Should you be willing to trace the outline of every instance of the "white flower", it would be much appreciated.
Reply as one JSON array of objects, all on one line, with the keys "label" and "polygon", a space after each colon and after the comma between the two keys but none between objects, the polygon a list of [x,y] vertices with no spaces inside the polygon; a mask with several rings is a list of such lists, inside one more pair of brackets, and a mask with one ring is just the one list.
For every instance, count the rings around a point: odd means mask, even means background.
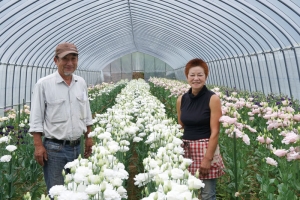
[{"label": "white flower", "polygon": [[129,151],[129,147],[125,146],[121,146],[119,150],[121,152],[125,152]]},{"label": "white flower", "polygon": [[126,140],[122,140],[118,143],[122,146],[125,146],[123,145],[128,146],[130,145],[130,142]]},{"label": "white flower", "polygon": [[69,183],[73,180],[73,175],[71,174],[66,174],[64,180],[64,182],[68,184]]},{"label": "white flower", "polygon": [[17,148],[15,145],[9,145],[6,147],[6,151],[7,150],[11,152],[15,151]]},{"label": "white flower", "polygon": [[74,167],[78,166],[79,162],[79,160],[77,159],[71,162],[68,162],[64,167],[65,169]]},{"label": "white flower", "polygon": [[118,169],[125,169],[125,165],[122,163],[118,163],[117,166]]},{"label": "white flower", "polygon": [[173,168],[171,171],[171,177],[176,180],[177,179],[183,179],[184,173],[184,171],[178,168]]},{"label": "white flower", "polygon": [[101,182],[101,183],[100,187],[101,191],[102,192],[106,190],[107,185],[110,185],[105,181]]},{"label": "white flower", "polygon": [[[0,144],[3,143],[8,143],[10,141],[11,137],[9,136],[3,136],[5,137],[1,137],[0,140]],[[4,130],[3,132],[5,132]]]},{"label": "white flower", "polygon": [[115,177],[111,182],[111,184],[115,187],[120,187],[122,185],[122,181],[119,177]]},{"label": "white flower", "polygon": [[121,187],[118,187],[117,191],[121,197],[122,198],[127,199],[128,195],[127,197],[127,192],[125,188],[123,186],[119,186]]},{"label": "white flower", "polygon": [[106,128],[106,132],[112,132],[112,128]]},{"label": "white flower", "polygon": [[101,180],[99,175],[89,175],[88,179],[90,183],[95,184],[100,184],[100,182]]},{"label": "white flower", "polygon": [[11,160],[12,156],[10,155],[5,155],[0,158],[0,162],[9,162]]},{"label": "white flower", "polygon": [[112,163],[116,160],[118,159],[114,156],[112,155],[107,155],[107,158],[106,158],[108,162]]},{"label": "white flower", "polygon": [[134,185],[138,185],[138,187],[140,187],[147,184],[148,181],[150,181],[149,178],[150,178],[148,173],[140,173],[136,175],[134,179],[135,181]]},{"label": "white flower", "polygon": [[111,169],[104,169],[103,175],[104,173],[104,175],[107,179],[114,178],[115,174],[115,171]]},{"label": "white flower", "polygon": [[77,192],[85,192],[86,187],[87,188],[86,184],[84,184],[83,182],[79,184],[76,189]]},{"label": "white flower", "polygon": [[153,192],[147,197],[145,197],[141,200],[165,200],[166,198],[166,196],[163,191],[164,190],[160,191],[158,190],[157,192]]},{"label": "white flower", "polygon": [[174,148],[173,151],[175,154],[182,155],[184,154],[184,149],[180,146],[178,146]]},{"label": "white flower", "polygon": [[193,161],[192,159],[187,158],[183,158],[182,164],[185,164],[187,166],[191,165]]},{"label": "white flower", "polygon": [[66,190],[65,186],[61,185],[56,185],[52,187],[51,187],[49,191],[50,196],[53,198],[55,198],[53,197],[59,195],[63,192],[66,191]]},{"label": "white flower", "polygon": [[122,179],[128,179],[129,173],[124,169],[118,169],[117,173],[116,171],[116,176]]},{"label": "white flower", "polygon": [[80,183],[86,180],[86,178],[83,174],[77,173],[76,172],[73,178],[76,183]]},{"label": "white flower", "polygon": [[156,168],[149,170],[149,174],[153,177],[163,172],[161,170],[159,167],[156,167]]},{"label": "white flower", "polygon": [[88,185],[86,189],[85,190],[86,193],[90,195],[94,195],[100,192],[101,189],[99,185],[97,185],[91,184],[93,185]]},{"label": "white flower", "polygon": [[91,174],[92,174],[92,170],[87,167],[81,166],[80,166],[76,168],[76,173],[82,174],[83,176],[87,176]]},{"label": "white flower", "polygon": [[237,192],[235,193],[235,197],[237,197],[241,195],[239,194],[241,193]]},{"label": "white flower", "polygon": [[189,189],[193,190],[197,189],[204,188],[205,184],[199,179],[193,176],[190,176],[188,180],[188,185]]},{"label": "white flower", "polygon": [[118,143],[114,141],[111,141],[107,143],[108,150],[113,154],[117,152],[120,148]]},{"label": "white flower", "polygon": [[71,200],[69,199],[76,200],[88,200],[89,198],[89,197],[86,193],[82,192],[67,191],[63,191],[58,197],[58,200]]},{"label": "white flower", "polygon": [[184,142],[182,140],[176,137],[174,137],[172,143],[175,145],[180,145]]},{"label": "white flower", "polygon": [[117,200],[121,199],[121,197],[119,193],[115,190],[112,188],[108,186],[107,186],[106,190],[104,192],[104,199],[111,200]]},{"label": "white flower", "polygon": [[180,185],[173,182],[172,183],[171,192],[170,190],[167,194],[167,199],[170,200],[181,200],[185,199],[187,200],[192,199],[192,193],[189,191],[187,186],[185,185]]},{"label": "white flower", "polygon": [[139,142],[143,140],[141,137],[134,137],[133,140],[133,142]]},{"label": "white flower", "polygon": [[99,139],[103,139],[101,140],[106,139],[111,139],[111,133],[109,132],[105,132],[103,133],[98,135],[97,138]]},{"label": "white flower", "polygon": [[145,134],[147,133],[141,132],[143,133],[139,133],[138,136],[138,137],[142,137],[141,138],[147,135]]},{"label": "white flower", "polygon": [[88,137],[91,138],[95,136],[96,136],[96,132],[94,131],[90,132],[88,135]]},{"label": "white flower", "polygon": [[19,126],[19,127],[23,128],[21,127],[25,127],[25,124],[24,123],[20,123]]}]

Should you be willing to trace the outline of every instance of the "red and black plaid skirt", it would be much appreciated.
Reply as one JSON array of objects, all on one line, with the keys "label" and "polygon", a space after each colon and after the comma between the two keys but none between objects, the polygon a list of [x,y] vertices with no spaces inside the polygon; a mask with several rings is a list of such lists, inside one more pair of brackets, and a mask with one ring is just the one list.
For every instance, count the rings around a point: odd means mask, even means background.
[{"label": "red and black plaid skirt", "polygon": [[200,168],[201,162],[204,156],[205,156],[206,150],[208,146],[209,139],[201,139],[199,140],[183,140],[183,146],[185,153],[183,157],[188,158],[193,160],[193,163],[189,166],[188,170],[189,170],[191,174],[195,175],[195,174],[198,169],[199,173],[199,178],[202,179],[209,179],[218,178],[223,175],[225,174],[224,169],[225,167],[220,153],[219,146],[220,145],[218,145],[214,155],[213,161],[211,161],[211,167],[209,171],[209,174],[205,175],[200,174]]}]

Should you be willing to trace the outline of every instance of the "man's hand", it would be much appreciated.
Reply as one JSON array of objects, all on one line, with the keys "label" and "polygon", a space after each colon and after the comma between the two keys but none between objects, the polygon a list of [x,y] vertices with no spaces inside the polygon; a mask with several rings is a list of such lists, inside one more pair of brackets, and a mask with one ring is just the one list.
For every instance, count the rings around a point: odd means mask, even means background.
[{"label": "man's hand", "polygon": [[36,147],[35,145],[35,150],[34,154],[35,160],[40,164],[38,165],[44,166],[44,160],[48,161],[47,160],[47,154],[46,150],[43,145],[37,145]]},{"label": "man's hand", "polygon": [[85,148],[84,157],[87,158],[91,155],[92,151],[92,149],[93,143],[92,138],[86,138],[85,141]]},{"label": "man's hand", "polygon": [[46,162],[48,158],[47,156],[47,152],[44,146],[43,145],[41,135],[42,137],[42,133],[38,132],[33,132],[32,134],[33,136],[35,149],[34,156],[36,161],[42,166],[44,166],[44,159]]}]

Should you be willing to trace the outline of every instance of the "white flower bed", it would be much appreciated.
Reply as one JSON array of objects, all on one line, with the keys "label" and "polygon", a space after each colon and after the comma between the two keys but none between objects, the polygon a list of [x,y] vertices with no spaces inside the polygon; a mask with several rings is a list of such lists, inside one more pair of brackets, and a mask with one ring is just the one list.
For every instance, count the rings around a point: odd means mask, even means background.
[{"label": "white flower bed", "polygon": [[[96,143],[93,147],[93,154],[87,159],[79,158],[72,162],[68,163],[65,168],[71,168],[71,173],[65,176],[65,186],[55,186],[51,188],[50,195],[59,199],[63,199],[67,195],[76,198],[76,194],[82,199],[108,199],[115,200],[128,197],[125,189],[122,185],[124,180],[128,179],[128,173],[121,162],[122,158],[126,159],[126,153],[130,148],[130,142],[136,142],[141,145],[149,145],[148,157],[145,158],[143,162],[145,172],[135,176],[135,185],[139,186],[146,186],[151,189],[146,195],[145,199],[197,199],[198,190],[205,185],[197,178],[193,176],[188,172],[187,167],[191,164],[192,160],[183,158],[183,150],[180,146],[182,142],[179,138],[182,134],[177,124],[166,117],[163,104],[150,94],[149,89],[149,85],[143,80],[133,80],[128,84],[116,98],[116,104],[104,114],[97,114],[94,120],[95,130],[89,134],[89,137],[93,137]],[[119,159],[115,156],[118,154]]]}]

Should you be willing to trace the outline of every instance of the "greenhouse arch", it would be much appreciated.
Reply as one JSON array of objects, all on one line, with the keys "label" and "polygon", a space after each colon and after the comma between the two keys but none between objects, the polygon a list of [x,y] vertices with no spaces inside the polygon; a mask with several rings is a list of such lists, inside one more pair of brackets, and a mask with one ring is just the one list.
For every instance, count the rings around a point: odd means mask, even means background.
[{"label": "greenhouse arch", "polygon": [[[300,200],[300,194],[300,44],[300,0],[1,0],[0,5],[0,185],[0,199],[46,199],[47,193],[58,199],[165,199],[199,199],[208,184],[219,191],[214,192],[218,199],[278,199]],[[57,154],[67,146],[71,148],[70,162],[54,162],[54,167],[49,167],[51,147]],[[57,167],[58,177],[63,185],[49,185],[46,164],[51,170]],[[69,42],[67,56],[55,51],[58,44]],[[186,64],[194,58],[198,63],[186,71]],[[205,62],[209,69],[207,73]]]},{"label": "greenhouse arch", "polygon": [[103,81],[103,68],[123,56],[136,52],[151,55],[168,64],[174,71],[176,79],[184,80],[183,68],[187,61],[196,57],[202,58],[209,63],[211,73],[208,83],[218,85],[226,86],[249,91],[260,91],[266,94],[274,93],[287,95],[296,99],[300,99],[297,87],[300,83],[299,54],[300,29],[299,18],[299,2],[295,0],[285,1],[232,1],[173,1],[137,0],[103,1],[7,1],[0,1],[1,9],[1,52],[0,56],[1,68],[1,96],[6,97],[0,101],[0,108],[19,104],[22,99],[26,102],[30,102],[30,94],[32,87],[38,78],[50,73],[56,69],[53,60],[53,52],[56,45],[60,42],[66,41],[76,43],[80,51],[78,72],[83,76],[89,84],[96,84]]}]

